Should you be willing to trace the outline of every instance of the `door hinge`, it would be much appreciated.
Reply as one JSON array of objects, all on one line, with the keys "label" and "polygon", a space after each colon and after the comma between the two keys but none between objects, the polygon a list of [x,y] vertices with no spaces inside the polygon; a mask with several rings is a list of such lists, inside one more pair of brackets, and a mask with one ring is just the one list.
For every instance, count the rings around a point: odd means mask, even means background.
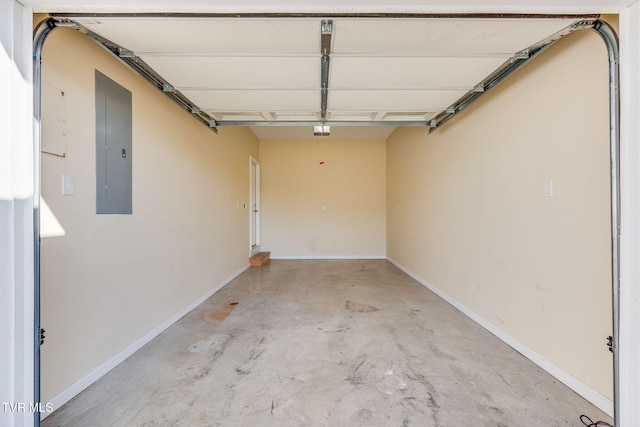
[{"label": "door hinge", "polygon": [[607,339],[607,346],[609,350],[609,351],[613,353],[613,336],[608,336]]},{"label": "door hinge", "polygon": [[40,329],[40,345],[43,345],[45,340],[45,331],[44,329]]}]

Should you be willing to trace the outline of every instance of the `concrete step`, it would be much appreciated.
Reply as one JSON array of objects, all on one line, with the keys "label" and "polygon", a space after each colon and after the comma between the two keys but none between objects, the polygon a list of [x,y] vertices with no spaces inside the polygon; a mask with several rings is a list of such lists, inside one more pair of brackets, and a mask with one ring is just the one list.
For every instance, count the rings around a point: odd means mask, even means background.
[{"label": "concrete step", "polygon": [[251,257],[250,260],[250,266],[253,267],[261,267],[264,265],[268,264],[270,260],[270,252],[259,252]]}]

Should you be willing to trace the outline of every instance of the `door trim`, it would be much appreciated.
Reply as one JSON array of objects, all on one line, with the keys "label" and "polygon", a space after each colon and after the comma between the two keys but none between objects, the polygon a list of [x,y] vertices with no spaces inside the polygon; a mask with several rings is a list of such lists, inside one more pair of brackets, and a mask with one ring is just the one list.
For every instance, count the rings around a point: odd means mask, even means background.
[{"label": "door trim", "polygon": [[249,206],[250,238],[249,247],[251,257],[260,251],[260,220],[261,216],[260,177],[260,164],[258,160],[251,156],[250,157],[250,201]]}]

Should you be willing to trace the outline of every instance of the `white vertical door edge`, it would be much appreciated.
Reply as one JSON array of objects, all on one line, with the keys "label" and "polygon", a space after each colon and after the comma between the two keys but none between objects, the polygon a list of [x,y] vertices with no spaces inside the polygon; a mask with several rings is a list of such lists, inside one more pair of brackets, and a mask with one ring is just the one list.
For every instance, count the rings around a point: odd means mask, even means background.
[{"label": "white vertical door edge", "polygon": [[[0,0],[0,16],[4,17],[0,30],[0,124],[3,136],[0,140],[0,326],[0,400],[3,404],[0,408],[0,426],[30,426],[34,424],[34,412],[30,406],[34,399],[34,199],[33,109],[32,84],[32,10],[13,0]],[[3,403],[12,404],[24,403],[27,407],[22,410],[10,409]]]},{"label": "white vertical door edge", "polygon": [[620,13],[621,141],[621,216],[620,261],[621,265],[620,282],[620,296],[619,363],[619,405],[620,411],[616,426],[621,427],[637,426],[640,419],[640,345],[640,259],[640,123],[640,81],[638,77],[640,73],[640,7],[637,2]]},{"label": "white vertical door edge", "polygon": [[260,219],[261,215],[260,196],[260,163],[250,155],[250,201],[249,205],[250,211],[250,256],[254,255],[260,251]]}]

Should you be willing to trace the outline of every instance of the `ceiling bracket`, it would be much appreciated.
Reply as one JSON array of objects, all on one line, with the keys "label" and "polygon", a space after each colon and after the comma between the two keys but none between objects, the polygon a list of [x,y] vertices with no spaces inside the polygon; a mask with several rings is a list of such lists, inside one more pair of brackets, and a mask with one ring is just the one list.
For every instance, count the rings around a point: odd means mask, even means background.
[{"label": "ceiling bracket", "polygon": [[209,126],[214,132],[214,133],[218,134],[217,124],[218,126],[218,124],[214,118],[210,117],[209,118]]},{"label": "ceiling bracket", "polygon": [[315,136],[330,136],[330,126],[323,122],[322,124],[313,126],[314,133],[312,134]]},{"label": "ceiling bracket", "polygon": [[79,29],[79,25],[74,21],[69,19],[63,18],[49,18],[56,24],[50,24],[53,25],[57,28],[70,28]]},{"label": "ceiling bracket", "polygon": [[135,54],[131,51],[121,47],[120,46],[117,50],[118,52],[118,56],[121,58],[134,58],[135,56]]}]

